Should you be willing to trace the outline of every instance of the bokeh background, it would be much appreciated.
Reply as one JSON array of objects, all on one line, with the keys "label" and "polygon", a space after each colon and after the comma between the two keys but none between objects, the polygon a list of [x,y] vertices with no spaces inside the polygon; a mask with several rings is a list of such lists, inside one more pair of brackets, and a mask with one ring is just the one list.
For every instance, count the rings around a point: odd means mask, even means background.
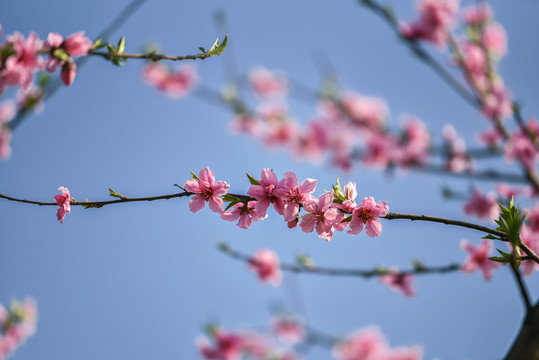
[{"label": "bokeh background", "polygon": [[[365,326],[378,325],[392,346],[423,345],[426,359],[495,359],[503,356],[520,327],[524,309],[509,269],[497,269],[491,282],[485,282],[480,273],[424,276],[415,278],[416,298],[405,298],[373,280],[285,274],[281,288],[261,284],[245,265],[217,252],[215,241],[225,241],[238,250],[249,254],[262,247],[273,248],[283,261],[292,261],[298,252],[310,255],[321,266],[372,268],[378,265],[408,267],[414,257],[434,266],[465,261],[459,242],[464,238],[478,244],[481,233],[435,224],[385,221],[381,238],[337,234],[331,243],[297,229],[290,230],[276,213],[245,231],[206,209],[196,214],[189,212],[186,199],[126,204],[85,210],[75,206],[62,225],[56,219],[56,208],[0,201],[0,303],[7,304],[11,298],[35,297],[39,306],[38,333],[13,355],[13,359],[199,359],[195,341],[208,321],[218,321],[225,329],[266,326],[274,304],[281,304],[304,317],[313,327],[335,335],[345,335]],[[298,162],[282,151],[271,151],[252,140],[229,133],[230,111],[191,94],[180,100],[172,100],[141,82],[142,61],[129,61],[121,69],[99,58],[92,58],[79,72],[74,83],[46,102],[43,113],[29,116],[13,135],[13,157],[0,164],[0,192],[8,195],[51,202],[58,186],[68,186],[74,199],[107,200],[109,187],[129,197],[175,193],[174,183],[184,184],[190,173],[209,165],[218,179],[227,181],[236,194],[248,191],[246,171],[258,177],[262,168],[271,167],[279,177],[292,169],[300,180],[309,177],[318,179],[317,196],[337,178],[357,181],[359,195],[387,201],[392,211],[465,219],[460,201],[443,201],[440,190],[444,184],[465,192],[473,182],[413,172],[388,175],[359,166],[347,174],[322,162],[316,164]],[[199,45],[207,48],[224,33],[214,24],[215,11],[224,11],[228,20],[229,47],[223,55],[195,63],[201,83],[218,91],[230,78],[230,65],[243,74],[258,65],[283,70],[293,79],[315,89],[320,85],[320,62],[329,61],[339,76],[342,87],[385,99],[391,111],[391,124],[397,128],[403,114],[413,114],[427,123],[438,143],[443,125],[451,122],[470,145],[475,145],[477,132],[488,128],[488,122],[416,59],[381,20],[354,1],[191,1],[149,0],[113,35],[113,42],[126,35],[128,52],[139,52],[144,44],[156,40],[164,53],[180,55],[197,53]],[[3,34],[36,32],[43,40],[51,30],[66,36],[82,29],[94,39],[126,5],[128,1],[2,0],[0,7]],[[537,114],[539,83],[536,61],[539,51],[534,31],[539,2],[532,0],[496,1],[490,2],[509,35],[509,54],[500,65],[508,88],[524,105],[524,114]],[[315,113],[315,105],[290,98],[291,113],[302,120]],[[389,1],[401,19],[415,19],[413,2]],[[317,347],[307,355],[307,359],[328,359],[331,353]],[[534,299],[539,296],[537,274],[527,279]],[[475,183],[484,191],[493,189],[495,183]]]}]

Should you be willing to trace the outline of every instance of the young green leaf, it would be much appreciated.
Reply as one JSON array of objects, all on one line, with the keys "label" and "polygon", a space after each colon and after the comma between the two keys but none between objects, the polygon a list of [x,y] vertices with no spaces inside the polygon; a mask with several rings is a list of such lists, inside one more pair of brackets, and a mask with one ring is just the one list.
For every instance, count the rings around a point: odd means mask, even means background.
[{"label": "young green leaf", "polygon": [[260,186],[259,180],[258,182],[253,176],[252,176],[248,173],[246,173],[247,176],[251,184],[252,185],[256,185]]},{"label": "young green leaf", "polygon": [[113,197],[116,197],[121,199],[125,199],[125,196],[122,195],[116,192],[110,188],[109,189],[109,195]]},{"label": "young green leaf", "polygon": [[125,49],[126,44],[125,40],[125,36],[122,36],[118,43],[117,48],[117,53],[123,53]]},{"label": "young green leaf", "polygon": [[194,180],[199,180],[198,176],[191,171],[190,170],[191,176]]},{"label": "young green leaf", "polygon": [[228,35],[226,35],[221,44],[219,44],[219,40],[217,39],[213,46],[207,51],[208,55],[219,55],[222,53],[223,53],[227,46],[228,40]]}]

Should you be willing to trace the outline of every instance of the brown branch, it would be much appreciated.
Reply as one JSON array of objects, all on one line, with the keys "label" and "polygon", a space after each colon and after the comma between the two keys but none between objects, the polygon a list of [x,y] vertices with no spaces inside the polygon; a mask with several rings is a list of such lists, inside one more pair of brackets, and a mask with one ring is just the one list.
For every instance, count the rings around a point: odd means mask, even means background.
[{"label": "brown branch", "polygon": [[205,53],[195,55],[173,56],[168,55],[164,54],[140,54],[118,53],[114,53],[102,52],[94,50],[91,50],[87,53],[90,55],[100,56],[109,60],[116,58],[125,58],[142,59],[146,59],[154,61],[163,60],[179,61],[186,60],[194,60],[199,59],[204,60],[212,55]]},{"label": "brown branch", "polygon": [[404,214],[391,212],[381,219],[391,220],[398,219],[405,219],[413,221],[422,221],[442,223],[447,225],[451,225],[468,228],[491,234],[500,237],[500,240],[504,241],[508,241],[505,233],[500,231],[476,224],[463,221],[443,218],[424,215]]}]

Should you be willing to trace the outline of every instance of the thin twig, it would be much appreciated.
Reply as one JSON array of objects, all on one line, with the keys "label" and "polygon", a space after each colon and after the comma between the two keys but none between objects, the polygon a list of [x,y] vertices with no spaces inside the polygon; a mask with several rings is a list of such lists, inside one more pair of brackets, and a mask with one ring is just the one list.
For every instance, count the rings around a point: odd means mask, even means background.
[{"label": "thin twig", "polygon": [[114,53],[102,52],[94,50],[91,50],[87,53],[90,55],[100,56],[107,59],[122,58],[145,59],[154,61],[163,60],[179,61],[186,60],[194,60],[199,59],[203,60],[211,56],[211,55],[207,53],[203,53],[195,55],[172,56],[164,54],[140,54],[118,53]]},{"label": "thin twig", "polygon": [[423,221],[441,223],[448,225],[451,225],[468,228],[491,234],[500,237],[502,241],[508,241],[505,233],[500,231],[476,224],[463,221],[423,215],[405,214],[389,212],[386,216],[382,218],[388,220],[401,219],[405,219],[413,221]]}]

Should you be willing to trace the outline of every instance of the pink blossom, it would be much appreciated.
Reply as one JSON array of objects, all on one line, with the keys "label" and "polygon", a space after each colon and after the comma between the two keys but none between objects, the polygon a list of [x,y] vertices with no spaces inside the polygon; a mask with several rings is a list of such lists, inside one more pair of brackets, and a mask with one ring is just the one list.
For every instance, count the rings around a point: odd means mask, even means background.
[{"label": "pink blossom", "polygon": [[484,45],[487,50],[499,58],[505,56],[507,52],[507,36],[504,28],[500,24],[496,23],[492,23],[487,26],[483,29],[482,39]]},{"label": "pink blossom", "polygon": [[35,301],[31,298],[27,298],[23,302],[17,301],[13,301],[9,309],[7,309],[0,305],[0,359],[5,359],[11,354],[31,336],[35,333],[36,329],[37,313],[37,309]]},{"label": "pink blossom", "polygon": [[385,274],[380,276],[381,283],[389,287],[393,290],[397,292],[401,293],[407,297],[412,297],[415,295],[415,291],[412,287],[413,282],[414,278],[412,274],[407,274],[399,273],[397,268],[391,268],[389,274]]},{"label": "pink blossom", "polygon": [[11,153],[10,141],[11,137],[11,131],[7,123],[12,119],[15,113],[15,107],[14,103],[10,101],[5,101],[7,102],[0,103],[0,158],[4,159],[8,159],[10,157]]},{"label": "pink blossom", "polygon": [[479,136],[479,140],[487,145],[491,148],[497,149],[499,145],[499,141],[500,141],[502,137],[500,133],[495,129],[487,131],[485,131],[480,133]]},{"label": "pink blossom", "polygon": [[299,213],[300,205],[314,201],[314,197],[310,194],[316,190],[317,180],[308,178],[303,181],[298,187],[298,182],[296,174],[292,172],[287,172],[277,186],[276,194],[282,198],[284,202],[284,208],[283,212],[285,221],[290,222],[295,220]]},{"label": "pink blossom", "polygon": [[334,226],[337,222],[337,219],[339,212],[337,208],[331,207],[333,203],[333,194],[329,192],[310,202],[303,204],[305,210],[309,212],[309,213],[303,216],[300,224],[299,224],[302,230],[307,233],[312,232],[315,228],[320,237],[327,241],[331,241],[335,230]]},{"label": "pink blossom", "polygon": [[160,63],[149,63],[142,69],[142,77],[148,84],[153,86],[167,95],[172,98],[178,99],[184,96],[196,86],[196,77],[195,68],[192,66],[186,65],[178,67],[176,70],[172,71],[165,65]]},{"label": "pink blossom", "polygon": [[262,359],[266,358],[271,351],[271,347],[268,337],[257,333],[252,331],[250,332],[241,332],[242,342],[242,347],[244,352],[250,356]]},{"label": "pink blossom", "polygon": [[534,145],[527,134],[520,131],[516,132],[506,144],[505,154],[508,159],[512,160],[516,158],[528,169],[533,170],[538,159],[538,155]]},{"label": "pink blossom", "polygon": [[247,229],[252,225],[252,221],[259,221],[264,219],[268,216],[264,213],[260,213],[255,207],[257,201],[251,201],[246,204],[241,202],[234,205],[232,210],[228,210],[221,213],[221,218],[228,221],[234,221],[240,218],[237,224],[240,228]]},{"label": "pink blossom", "polygon": [[84,37],[84,31],[80,31],[71,35],[65,39],[62,45],[65,50],[72,56],[78,56],[87,55],[88,51],[92,49],[93,45],[92,41],[88,38]]},{"label": "pink blossom", "polygon": [[277,213],[283,216],[284,206],[284,202],[280,196],[278,196],[276,191],[278,183],[277,177],[271,169],[266,168],[261,171],[261,178],[259,181],[260,185],[252,185],[248,191],[248,195],[256,199],[255,209],[261,214],[265,214],[269,206],[273,203]]},{"label": "pink blossom", "polygon": [[63,223],[66,213],[70,213],[71,211],[71,198],[70,193],[68,189],[62,186],[57,189],[62,192],[62,194],[58,194],[54,196],[54,198],[59,208],[57,212],[57,217],[60,222]]},{"label": "pink blossom", "polygon": [[363,160],[366,164],[385,168],[394,163],[396,156],[399,152],[398,145],[398,140],[393,136],[389,134],[375,133],[368,139],[366,146],[365,153],[363,156]]},{"label": "pink blossom", "polygon": [[483,100],[483,106],[482,111],[485,116],[491,119],[496,120],[496,119],[500,120],[506,118],[512,114],[512,102],[511,95],[504,87],[503,83],[499,82],[494,82],[492,91],[485,96]]},{"label": "pink blossom", "polygon": [[501,265],[500,263],[487,259],[491,256],[492,244],[491,240],[483,239],[481,243],[477,249],[472,244],[465,240],[461,240],[461,248],[467,252],[469,256],[461,267],[461,271],[471,273],[479,268],[483,273],[485,280],[490,280],[492,277],[492,270]]},{"label": "pink blossom", "polygon": [[65,85],[68,86],[72,84],[75,78],[77,69],[77,65],[73,62],[65,62],[63,66],[62,65],[61,77]]},{"label": "pink blossom", "polygon": [[526,209],[525,211],[527,218],[527,225],[531,227],[532,232],[536,232],[539,233],[539,203],[536,203],[534,207],[530,209]]},{"label": "pink blossom", "polygon": [[385,338],[377,328],[365,328],[354,333],[344,340],[337,343],[333,348],[332,352],[334,357],[340,360],[375,360],[382,359],[387,349],[387,343]]},{"label": "pink blossom", "polygon": [[407,117],[404,122],[403,142],[400,144],[401,152],[398,161],[401,166],[420,166],[425,165],[429,157],[430,141],[430,135],[424,123],[418,119],[413,117]]},{"label": "pink blossom", "polygon": [[11,86],[20,85],[23,91],[29,90],[33,80],[33,73],[43,67],[43,61],[39,54],[43,44],[35,33],[31,33],[26,40],[21,34],[16,33],[6,37],[7,43],[11,43],[13,48],[14,54],[5,59],[3,68],[0,67],[0,93],[2,93],[5,86],[7,85]]},{"label": "pink blossom", "polygon": [[297,317],[293,316],[280,316],[275,318],[271,321],[270,326],[273,332],[281,339],[288,342],[293,343],[301,342],[305,339],[306,335],[303,325],[303,320]]},{"label": "pink blossom", "polygon": [[50,34],[49,32],[47,39],[44,43],[43,46],[43,50],[49,51],[53,49],[58,48],[62,45],[63,41],[63,37],[60,34],[51,32]]},{"label": "pink blossom", "polygon": [[213,212],[222,213],[223,199],[220,197],[226,194],[230,186],[225,181],[219,181],[215,182],[215,178],[214,174],[208,166],[200,171],[198,178],[186,181],[184,186],[187,191],[195,194],[189,202],[189,207],[191,211],[195,213],[205,207],[205,202],[209,202],[209,207]]},{"label": "pink blossom", "polygon": [[363,229],[363,225],[366,224],[366,232],[369,237],[376,237],[380,235],[382,230],[382,225],[377,218],[387,216],[389,209],[386,201],[381,201],[375,202],[373,197],[367,197],[362,200],[362,204],[357,206],[353,211],[352,215],[352,219],[350,222],[350,230],[347,232],[352,235],[358,235]]},{"label": "pink blossom", "polygon": [[496,199],[493,193],[489,193],[484,195],[476,189],[474,189],[472,196],[468,202],[464,206],[464,212],[468,215],[474,215],[481,219],[484,218],[489,219],[493,221],[497,219],[499,215],[499,207]]},{"label": "pink blossom", "polygon": [[279,265],[279,260],[276,253],[274,251],[267,249],[261,249],[254,253],[250,259],[248,269],[256,272],[260,280],[264,283],[271,282],[275,286],[279,286],[281,281],[282,276]]},{"label": "pink blossom", "polygon": [[381,100],[377,98],[368,97],[351,92],[347,92],[341,99],[341,105],[347,116],[351,119],[352,124],[361,128],[366,128],[378,133],[384,129],[388,114],[388,109],[385,103]]},{"label": "pink blossom", "polygon": [[421,0],[418,4],[418,10],[421,18],[411,23],[401,25],[400,29],[403,36],[409,39],[423,39],[441,47],[445,46],[448,38],[449,31],[455,22],[456,18],[456,14],[459,4],[459,0]]},{"label": "pink blossom", "polygon": [[500,196],[509,200],[513,197],[516,197],[522,194],[527,192],[527,189],[523,187],[511,187],[504,183],[500,183],[496,185],[496,190],[497,192]]},{"label": "pink blossom", "polygon": [[490,21],[492,18],[492,11],[489,5],[485,3],[481,3],[477,6],[467,7],[462,10],[462,15],[464,22],[470,25],[476,25]]},{"label": "pink blossom", "polygon": [[268,97],[281,96],[286,95],[287,89],[287,81],[285,77],[281,74],[271,72],[264,68],[256,68],[250,72],[248,76],[248,80],[255,94],[261,97]]},{"label": "pink blossom", "polygon": [[241,358],[243,347],[243,340],[240,335],[233,333],[227,333],[219,329],[215,330],[214,338],[215,344],[211,345],[205,338],[197,341],[199,350],[204,358],[208,360],[238,360]]}]

